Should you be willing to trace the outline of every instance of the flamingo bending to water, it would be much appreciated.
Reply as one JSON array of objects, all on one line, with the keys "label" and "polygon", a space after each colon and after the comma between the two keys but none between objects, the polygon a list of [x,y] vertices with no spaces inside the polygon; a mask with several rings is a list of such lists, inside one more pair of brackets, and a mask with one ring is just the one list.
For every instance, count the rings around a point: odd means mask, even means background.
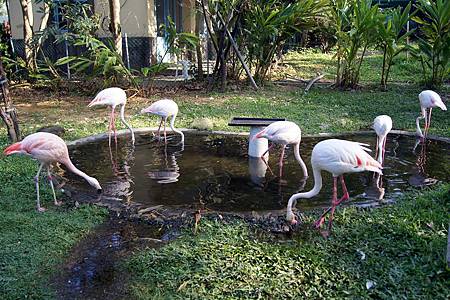
[{"label": "flamingo bending to water", "polygon": [[[431,122],[431,113],[433,107],[438,107],[445,111],[448,110],[438,94],[431,90],[424,90],[419,94],[419,98],[421,109],[421,114],[416,119],[416,135],[422,138],[425,136],[423,135],[419,123],[419,119],[425,119],[425,127],[424,132],[426,138]],[[429,113],[426,112],[429,107]]]},{"label": "flamingo bending to water", "polygon": [[[323,224],[326,214],[331,211],[328,228],[331,229],[334,212],[337,205],[350,198],[344,181],[343,174],[357,172],[370,171],[382,174],[382,168],[381,164],[369,155],[370,149],[366,148],[367,145],[356,142],[336,139],[330,139],[319,142],[313,149],[311,157],[311,161],[314,179],[314,186],[311,191],[292,195],[288,202],[286,219],[293,224],[297,222],[293,213],[292,208],[294,201],[300,198],[310,198],[316,196],[320,191],[322,187],[322,180],[321,171],[324,170],[331,173],[333,177],[333,187],[332,206],[322,214],[320,218],[314,223],[317,229]],[[343,196],[339,199],[337,197],[337,178],[340,177],[343,192]]]},{"label": "flamingo bending to water", "polygon": [[39,175],[44,165],[47,169],[48,178],[52,189],[55,205],[60,205],[61,203],[57,201],[51,174],[50,172],[50,168],[53,163],[60,163],[66,166],[69,170],[85,179],[89,184],[97,189],[100,194],[102,189],[97,179],[89,176],[75,167],[69,158],[68,149],[64,141],[56,135],[44,132],[38,132],[28,136],[20,142],[11,145],[4,150],[4,155],[9,155],[17,153],[29,155],[40,162],[40,166],[37,174],[34,178],[37,194],[37,210],[41,212],[46,210],[45,208],[40,206],[39,185]]},{"label": "flamingo bending to water", "polygon": [[183,132],[174,128],[175,119],[178,113],[178,106],[173,100],[167,99],[163,99],[158,101],[157,101],[152,104],[146,108],[141,110],[141,113],[147,113],[156,115],[161,117],[161,121],[158,128],[158,136],[160,139],[160,131],[162,123],[164,122],[164,136],[165,142],[167,142],[166,131],[166,123],[168,118],[171,117],[170,124],[171,129],[175,132],[181,135],[181,143],[184,143],[184,136]]},{"label": "flamingo bending to water", "polygon": [[386,115],[380,115],[375,118],[373,123],[373,127],[377,135],[376,154],[377,159],[380,164],[383,164],[385,152],[385,148],[387,136],[390,131],[391,131],[392,127],[392,120],[390,116]]},{"label": "flamingo bending to water", "polygon": [[266,138],[273,142],[273,143],[261,157],[265,161],[264,157],[268,151],[272,148],[274,144],[282,144],[282,150],[279,161],[280,171],[280,178],[282,174],[283,161],[285,149],[288,144],[294,144],[294,153],[295,157],[303,171],[304,177],[308,177],[308,172],[306,166],[301,157],[299,147],[301,140],[301,131],[298,125],[293,122],[287,121],[279,121],[272,123],[260,132],[256,134],[254,138]]},{"label": "flamingo bending to water", "polygon": [[104,105],[111,106],[112,109],[108,128],[109,132],[109,145],[111,145],[111,133],[113,130],[116,144],[117,144],[117,137],[115,125],[115,110],[116,106],[120,106],[120,117],[123,124],[130,130],[132,138],[132,142],[134,145],[135,139],[134,133],[132,128],[125,120],[124,112],[127,99],[125,91],[123,89],[116,87],[112,87],[103,90],[99,92],[96,96],[87,106],[90,107],[100,105]]}]

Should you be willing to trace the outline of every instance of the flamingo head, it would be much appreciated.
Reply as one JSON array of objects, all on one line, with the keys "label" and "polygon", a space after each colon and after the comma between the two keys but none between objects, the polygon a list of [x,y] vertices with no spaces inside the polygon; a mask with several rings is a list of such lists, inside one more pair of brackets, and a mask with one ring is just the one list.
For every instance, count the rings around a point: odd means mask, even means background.
[{"label": "flamingo head", "polygon": [[262,130],[252,137],[252,141],[260,138],[264,138],[266,137],[266,133],[265,130]]},{"label": "flamingo head", "polygon": [[299,222],[296,219],[296,218],[293,212],[292,211],[288,211],[286,216],[286,220],[292,225],[295,225]]},{"label": "flamingo head", "polygon": [[152,113],[152,111],[151,107],[147,107],[147,108],[142,109],[140,113],[143,114],[148,113]]},{"label": "flamingo head", "polygon": [[88,177],[87,179],[86,177],[87,182],[92,186],[97,189],[98,194],[101,194],[102,192],[102,186],[101,188],[100,184],[96,178],[92,177]]}]

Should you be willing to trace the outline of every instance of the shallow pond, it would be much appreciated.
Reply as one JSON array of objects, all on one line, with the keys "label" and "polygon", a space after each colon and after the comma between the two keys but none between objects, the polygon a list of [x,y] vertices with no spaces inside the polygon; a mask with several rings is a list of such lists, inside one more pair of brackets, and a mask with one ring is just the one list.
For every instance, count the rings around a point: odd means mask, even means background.
[{"label": "shallow pond", "polygon": [[[131,146],[129,139],[120,138],[117,147],[108,148],[108,140],[78,146],[71,149],[71,157],[75,165],[90,175],[96,177],[104,187],[104,195],[120,199],[124,202],[135,202],[151,207],[159,205],[169,208],[203,209],[225,212],[275,211],[284,209],[290,196],[301,190],[311,190],[314,181],[312,175],[304,184],[300,167],[294,157],[291,146],[286,152],[282,178],[277,177],[278,169],[279,147],[270,152],[269,165],[274,174],[272,174],[261,159],[249,159],[247,153],[247,138],[242,136],[206,135],[186,134],[185,145],[178,145],[179,136],[171,136],[167,145],[154,139],[149,135],[137,135],[135,148]],[[348,174],[345,177],[351,198],[349,203],[361,205],[375,205],[383,201],[392,201],[410,187],[430,185],[440,181],[450,181],[450,152],[448,143],[431,140],[416,145],[416,138],[404,135],[390,134],[387,139],[384,173],[381,184],[377,185],[372,172]],[[320,194],[316,197],[299,201],[297,208],[304,210],[319,207],[330,206],[332,176],[323,171],[324,185]],[[301,154],[311,175],[310,156],[313,146],[318,142],[326,138],[306,138],[302,140],[300,148]],[[359,135],[344,135],[339,138],[370,144],[373,151],[376,140],[375,134]],[[70,184],[81,190],[94,192],[88,185],[73,174],[67,173]]]}]

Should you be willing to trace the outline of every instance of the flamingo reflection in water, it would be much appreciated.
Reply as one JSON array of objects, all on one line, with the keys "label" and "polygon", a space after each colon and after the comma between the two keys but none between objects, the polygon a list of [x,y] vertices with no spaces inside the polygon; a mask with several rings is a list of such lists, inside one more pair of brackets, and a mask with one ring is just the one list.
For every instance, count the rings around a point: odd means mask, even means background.
[{"label": "flamingo reflection in water", "polygon": [[180,175],[180,169],[177,162],[177,156],[180,156],[182,151],[184,151],[184,144],[181,144],[181,149],[168,154],[168,145],[164,144],[163,152],[164,150],[164,155],[162,159],[163,163],[159,170],[156,170],[148,172],[148,176],[152,179],[157,180],[157,182],[161,184],[165,184],[177,182]]},{"label": "flamingo reflection in water", "polygon": [[[427,159],[427,144],[431,141],[427,140],[422,140],[424,139],[420,137],[416,139],[415,144],[413,148],[413,152],[417,157],[415,165],[411,171],[412,175],[409,177],[408,182],[411,186],[418,187],[428,186],[437,183],[437,180],[433,178],[429,178],[426,171]],[[420,143],[421,146],[420,153],[417,155],[417,148]]]}]

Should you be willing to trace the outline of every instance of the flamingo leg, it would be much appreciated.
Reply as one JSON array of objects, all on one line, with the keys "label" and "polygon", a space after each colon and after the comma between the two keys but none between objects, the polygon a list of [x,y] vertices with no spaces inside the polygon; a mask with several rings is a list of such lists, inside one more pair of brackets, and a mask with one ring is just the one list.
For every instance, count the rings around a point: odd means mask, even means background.
[{"label": "flamingo leg", "polygon": [[39,184],[39,176],[42,169],[44,165],[44,163],[41,163],[39,167],[38,171],[35,177],[34,178],[37,195],[37,211],[42,212],[43,212],[46,210],[45,208],[40,206],[40,201]]},{"label": "flamingo leg", "polygon": [[47,167],[47,172],[48,178],[52,191],[54,200],[54,204],[57,206],[59,206],[63,203],[61,201],[57,201],[56,195],[53,182],[53,176],[51,174],[50,170],[50,166]]},{"label": "flamingo leg", "polygon": [[163,122],[163,118],[161,116],[161,120],[158,128],[157,134],[158,138],[159,141],[160,139],[160,130]]},{"label": "flamingo leg", "polygon": [[342,174],[340,177],[340,178],[343,194],[343,195],[339,200],[337,204],[338,205],[342,202],[348,200],[349,198],[349,194],[345,184],[345,182]]},{"label": "flamingo leg", "polygon": [[425,120],[425,126],[424,133],[424,137],[426,137],[426,134],[428,126],[427,110],[426,107],[423,111],[423,117]]},{"label": "flamingo leg", "polygon": [[273,148],[274,144],[273,142],[268,148],[262,155],[261,158],[268,168],[272,175],[274,175],[274,174],[265,158],[265,155]]},{"label": "flamingo leg", "polygon": [[[334,214],[336,208],[339,204],[344,198],[346,196],[344,192],[344,196],[339,200],[337,198],[337,177],[333,177],[333,191],[332,204],[329,221],[328,224],[328,232],[330,232],[331,231]],[[341,182],[343,183],[343,178],[341,174]],[[345,184],[343,184],[343,186],[344,188]]]},{"label": "flamingo leg", "polygon": [[282,150],[279,161],[279,175],[280,179],[282,177],[282,173],[283,163],[284,156],[286,145],[282,145]]},{"label": "flamingo leg", "polygon": [[333,175],[333,190],[332,203],[332,207],[329,208],[324,211],[320,217],[316,221],[314,224],[314,225],[316,229],[320,228],[323,224],[324,223],[326,214],[331,211],[334,212],[335,206],[338,200],[337,199],[337,177],[334,177]]},{"label": "flamingo leg", "polygon": [[111,146],[111,139],[112,129],[113,115],[113,111],[112,109],[110,116],[109,124],[108,128],[109,134],[109,146]]},{"label": "flamingo leg", "polygon": [[164,140],[167,145],[167,140],[166,129],[167,117],[165,117],[164,122]]},{"label": "flamingo leg", "polygon": [[115,120],[115,107],[113,107],[112,110],[112,128],[114,132],[114,136],[116,147],[117,145],[117,135],[115,123],[116,123]]}]

